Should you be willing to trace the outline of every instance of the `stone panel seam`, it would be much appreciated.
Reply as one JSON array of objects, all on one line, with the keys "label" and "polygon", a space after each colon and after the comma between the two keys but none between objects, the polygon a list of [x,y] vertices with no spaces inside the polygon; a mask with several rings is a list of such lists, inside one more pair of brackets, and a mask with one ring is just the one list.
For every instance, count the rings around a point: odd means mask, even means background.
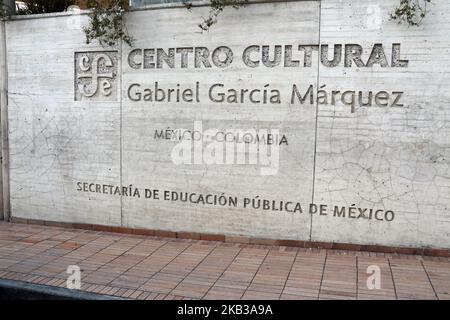
[{"label": "stone panel seam", "polygon": [[[312,185],[312,194],[311,203],[314,203],[315,184],[316,162],[317,147],[318,117],[318,101],[316,98],[315,105],[315,109],[316,113],[315,118],[315,126],[314,147],[313,162]],[[318,35],[318,44],[320,49],[321,37],[321,3],[319,0],[318,4],[319,8],[318,9],[319,12],[318,17],[318,28],[319,26]],[[316,89],[316,97],[318,96],[320,76],[320,52],[317,59],[317,66]],[[310,228],[309,241],[312,241],[313,215],[310,215]]]},{"label": "stone panel seam", "polygon": [[[119,102],[119,142],[120,146],[119,147],[120,153],[119,157],[120,161],[119,165],[120,185],[122,188],[123,184],[123,170],[122,166],[123,162],[123,135],[122,137],[123,132],[122,128],[123,124],[123,105],[122,88],[123,74],[122,76],[123,68],[123,60],[122,56],[123,50],[123,42],[121,39],[119,46],[118,59],[120,60],[118,74],[120,78],[119,81],[119,90],[118,94]],[[123,196],[121,193],[120,198],[120,224],[122,228],[124,226],[123,221]]]}]

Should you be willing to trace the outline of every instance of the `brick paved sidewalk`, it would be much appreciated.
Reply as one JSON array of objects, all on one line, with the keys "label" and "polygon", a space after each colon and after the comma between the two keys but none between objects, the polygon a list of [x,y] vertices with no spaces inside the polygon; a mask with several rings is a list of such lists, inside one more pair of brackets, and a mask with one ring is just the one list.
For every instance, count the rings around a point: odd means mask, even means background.
[{"label": "brick paved sidewalk", "polygon": [[[450,299],[450,258],[301,248],[223,243],[219,242],[151,237],[0,222],[0,278],[23,281],[51,286],[66,287],[68,265],[78,265],[82,271],[82,290],[90,292],[136,299]],[[367,268],[371,265],[378,265],[381,271],[381,289],[371,291],[367,287]]]}]

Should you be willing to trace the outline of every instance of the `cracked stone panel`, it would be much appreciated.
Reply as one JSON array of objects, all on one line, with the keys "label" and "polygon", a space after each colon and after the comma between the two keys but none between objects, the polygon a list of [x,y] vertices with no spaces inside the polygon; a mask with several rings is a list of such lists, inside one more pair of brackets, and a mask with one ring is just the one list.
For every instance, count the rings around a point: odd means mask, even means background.
[{"label": "cracked stone panel", "polygon": [[334,217],[332,212],[325,216],[314,216],[312,223],[312,240],[407,246],[450,247],[450,241],[450,167],[450,128],[449,124],[450,108],[449,74],[450,68],[448,35],[450,30],[450,25],[443,12],[450,11],[450,5],[445,1],[434,1],[428,6],[430,10],[421,27],[410,27],[390,21],[388,15],[393,8],[392,1],[382,0],[366,2],[324,0],[322,4],[321,25],[321,43],[343,43],[352,39],[364,47],[363,61],[367,61],[373,44],[382,42],[389,62],[393,44],[399,43],[401,47],[401,59],[409,59],[407,68],[383,68],[377,65],[372,68],[328,68],[321,65],[319,69],[319,83],[330,90],[395,91],[403,92],[403,107],[359,107],[352,113],[349,107],[339,103],[334,106],[319,105],[317,132],[317,147],[314,202],[349,207],[355,207],[395,212],[395,218],[391,221],[379,221],[375,219],[353,218]]},{"label": "cracked stone panel", "polygon": [[[212,49],[224,45],[229,46],[234,52],[233,64],[227,68],[195,69],[178,67],[147,70],[133,69],[126,63],[130,49],[124,48],[122,58],[124,62],[122,90],[123,98],[123,183],[141,188],[158,189],[163,199],[163,190],[231,196],[238,198],[238,206],[205,205],[182,202],[124,197],[123,202],[124,225],[132,227],[251,236],[258,237],[308,240],[310,231],[310,216],[304,211],[300,213],[277,212],[270,210],[243,208],[243,198],[251,199],[300,202],[303,206],[311,201],[313,169],[316,108],[314,104],[291,105],[289,101],[292,85],[296,83],[303,88],[317,84],[317,65],[307,68],[262,67],[250,68],[242,63],[242,52],[249,45],[313,44],[318,42],[318,2],[303,2],[295,2],[258,4],[235,10],[225,10],[216,25],[207,33],[199,33],[198,22],[207,15],[208,8],[196,8],[189,13],[185,8],[165,10],[139,11],[130,13],[128,29],[136,38],[135,48],[164,48],[202,46]],[[288,145],[281,145],[279,168],[275,175],[261,175],[261,165],[226,164],[174,164],[170,154],[178,142],[164,139],[155,139],[155,130],[176,129],[195,129],[195,121],[201,122],[202,130],[215,129],[221,130],[240,129],[277,129],[288,138]],[[160,87],[173,88],[177,86],[194,88],[198,80],[200,93],[200,103],[150,102],[132,102],[126,94],[131,83],[140,83],[152,88],[157,80]],[[243,103],[232,104],[211,102],[208,97],[208,88],[215,83],[223,83],[226,89],[261,88],[270,83],[269,89],[280,89],[282,102],[278,105]],[[295,60],[302,55],[297,51]]]},{"label": "cracked stone panel", "polygon": [[85,35],[75,22],[86,23],[87,16],[78,17],[76,22],[73,17],[53,17],[42,19],[26,19],[6,22],[8,71],[9,139],[11,211],[13,217],[69,222],[120,225],[120,198],[86,192],[78,192],[77,182],[88,181],[118,185],[120,181],[119,171],[120,165],[120,111],[118,101],[100,102],[74,102],[74,55],[75,51],[104,50],[95,46],[85,47]]}]

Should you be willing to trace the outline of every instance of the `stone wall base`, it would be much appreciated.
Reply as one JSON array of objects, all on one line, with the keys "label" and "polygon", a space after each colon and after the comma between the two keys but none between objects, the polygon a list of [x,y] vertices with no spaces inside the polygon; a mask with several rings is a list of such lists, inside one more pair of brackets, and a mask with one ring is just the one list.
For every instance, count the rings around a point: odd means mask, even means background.
[{"label": "stone wall base", "polygon": [[213,234],[186,232],[176,232],[163,230],[141,229],[90,224],[51,221],[11,217],[10,222],[16,223],[40,225],[67,228],[79,229],[129,234],[151,236],[174,238],[199,240],[218,241],[233,243],[251,244],[260,245],[269,245],[284,246],[306,248],[312,248],[342,250],[363,251],[389,253],[421,255],[443,257],[450,257],[450,249],[438,248],[424,248],[402,247],[396,247],[376,245],[365,245],[345,243],[322,242],[310,241],[279,239],[270,239],[241,236],[229,236],[218,234]]}]

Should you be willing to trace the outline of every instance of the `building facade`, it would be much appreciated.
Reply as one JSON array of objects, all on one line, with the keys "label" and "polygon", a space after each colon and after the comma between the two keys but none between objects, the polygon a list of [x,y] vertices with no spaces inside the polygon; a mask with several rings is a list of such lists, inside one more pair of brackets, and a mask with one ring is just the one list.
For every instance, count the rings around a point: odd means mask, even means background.
[{"label": "building facade", "polygon": [[450,248],[450,157],[449,19],[450,5],[444,0],[431,1],[426,18],[417,28],[391,21],[388,16],[398,2],[392,0],[362,1],[340,0],[304,1],[252,1],[241,9],[226,8],[208,32],[198,27],[209,14],[207,3],[197,0],[189,11],[184,4],[151,2],[140,8],[140,0],[125,17],[128,32],[135,40],[132,47],[124,43],[114,47],[103,47],[97,43],[86,44],[82,28],[90,20],[85,13],[17,17],[4,23],[3,87],[7,86],[7,97],[2,103],[2,116],[6,118],[8,163],[4,165],[4,213],[15,221],[41,221],[118,228],[154,230],[188,235],[209,234],[224,237],[391,246],[422,248]]}]

